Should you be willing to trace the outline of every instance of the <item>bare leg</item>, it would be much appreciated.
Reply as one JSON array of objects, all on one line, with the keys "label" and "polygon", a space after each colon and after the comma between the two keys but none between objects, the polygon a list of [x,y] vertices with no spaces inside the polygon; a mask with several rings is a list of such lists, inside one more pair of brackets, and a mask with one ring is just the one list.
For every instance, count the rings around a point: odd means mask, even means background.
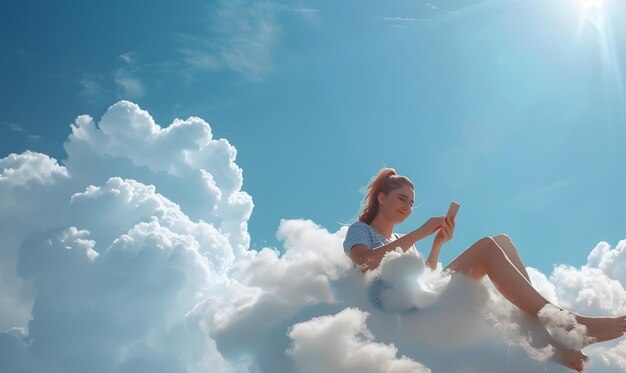
[{"label": "bare leg", "polygon": [[[563,345],[549,334],[545,327],[536,324],[532,329],[539,334],[535,336],[540,340],[550,343],[555,349],[554,355],[550,359],[550,360],[576,371],[582,371],[585,363],[590,359],[579,350],[569,348]],[[522,261],[515,246],[509,236],[505,234],[501,234],[492,238],[500,246],[509,259],[526,279],[532,284],[525,265]]]},{"label": "bare leg", "polygon": [[536,316],[539,310],[545,306],[549,301],[536,291],[503,251],[501,247],[490,237],[486,237],[481,239],[471,246],[464,252],[451,262],[446,268],[469,275],[472,278],[478,280],[487,274],[501,294],[521,309],[532,316]]},{"label": "bare leg", "polygon": [[[515,266],[494,239],[490,237],[484,237],[471,246],[449,264],[446,268],[462,273],[479,281],[486,273],[502,295],[522,310],[533,317],[537,317],[537,313],[548,303],[552,304],[540,294]],[[596,343],[620,337],[626,330],[626,315],[615,317],[585,317],[572,313],[576,318],[577,322],[586,326],[588,335],[594,338]],[[555,306],[562,310],[563,308]]]},{"label": "bare leg", "polygon": [[517,250],[509,236],[505,234],[502,234],[494,237],[493,238],[496,242],[502,249],[508,257],[509,259],[526,279],[532,284],[530,277],[528,273],[524,264],[518,254]]}]

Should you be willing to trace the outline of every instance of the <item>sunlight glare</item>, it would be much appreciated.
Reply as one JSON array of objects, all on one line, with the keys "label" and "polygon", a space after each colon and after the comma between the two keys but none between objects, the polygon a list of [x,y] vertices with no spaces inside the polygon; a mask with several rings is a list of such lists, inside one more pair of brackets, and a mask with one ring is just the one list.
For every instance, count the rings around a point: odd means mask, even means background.
[{"label": "sunlight glare", "polygon": [[612,4],[610,0],[575,0],[578,2],[580,11],[578,32],[577,36],[579,43],[582,39],[584,32],[591,32],[586,35],[594,39],[598,46],[598,54],[602,61],[607,87],[611,86],[615,89],[615,93],[621,102],[625,102],[624,87],[622,84],[622,73],[612,34],[612,28],[610,23],[609,10]]},{"label": "sunlight glare", "polygon": [[589,11],[595,9],[602,9],[604,5],[602,0],[580,0],[581,4],[582,7],[584,11]]}]

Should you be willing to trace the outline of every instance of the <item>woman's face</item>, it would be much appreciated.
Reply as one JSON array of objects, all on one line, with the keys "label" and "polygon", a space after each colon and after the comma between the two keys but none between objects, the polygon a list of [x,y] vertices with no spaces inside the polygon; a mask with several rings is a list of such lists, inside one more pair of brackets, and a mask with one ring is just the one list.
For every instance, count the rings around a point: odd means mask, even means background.
[{"label": "woman's face", "polygon": [[379,193],[379,198],[380,208],[379,212],[384,214],[387,219],[396,223],[400,223],[411,214],[414,201],[414,191],[408,186],[405,185],[394,190],[387,195],[383,193]]}]

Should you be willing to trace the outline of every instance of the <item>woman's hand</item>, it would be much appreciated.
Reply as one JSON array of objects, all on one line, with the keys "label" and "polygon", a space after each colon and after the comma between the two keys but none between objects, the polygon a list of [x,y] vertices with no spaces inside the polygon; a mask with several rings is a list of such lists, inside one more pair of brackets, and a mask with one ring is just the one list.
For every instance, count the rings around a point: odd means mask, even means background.
[{"label": "woman's hand", "polygon": [[441,217],[433,217],[431,218],[419,228],[418,229],[420,230],[421,234],[421,238],[424,238],[430,235],[435,232],[442,227],[442,226],[444,222],[444,216],[439,216]]},{"label": "woman's hand", "polygon": [[433,245],[440,245],[448,241],[452,238],[455,227],[455,217],[450,217],[446,216],[444,220],[440,230],[434,238]]}]

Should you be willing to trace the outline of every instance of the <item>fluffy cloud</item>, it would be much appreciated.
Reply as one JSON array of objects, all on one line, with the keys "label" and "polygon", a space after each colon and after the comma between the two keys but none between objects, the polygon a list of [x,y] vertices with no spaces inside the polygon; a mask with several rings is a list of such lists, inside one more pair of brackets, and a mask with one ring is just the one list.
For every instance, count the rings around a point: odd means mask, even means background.
[{"label": "fluffy cloud", "polygon": [[294,341],[293,345],[287,352],[295,361],[299,372],[392,372],[396,373],[405,372],[431,372],[431,370],[405,356],[396,358],[397,350],[395,346],[374,342],[374,337],[368,329],[365,322],[367,314],[355,308],[347,308],[334,315],[316,317],[308,321],[296,324],[290,329],[288,335]]},{"label": "fluffy cloud", "polygon": [[626,277],[623,270],[626,266],[626,257],[625,252],[626,240],[621,240],[612,250],[607,242],[600,242],[591,250],[586,264],[578,268],[566,265],[556,265],[549,279],[554,286],[554,290],[559,297],[560,305],[566,308],[577,309],[581,313],[591,315],[620,315],[626,313],[626,291],[624,287],[626,283]]},{"label": "fluffy cloud", "polygon": [[[347,227],[331,232],[309,220],[281,220],[277,230],[284,252],[268,247],[258,251],[250,250],[247,223],[253,208],[252,197],[242,190],[243,172],[235,163],[237,151],[226,139],[214,139],[209,124],[201,118],[176,119],[164,129],[145,111],[129,101],[121,101],[111,106],[98,122],[87,115],[78,116],[64,145],[68,158],[60,162],[44,154],[27,151],[0,159],[0,233],[4,238],[0,255],[0,371],[23,372],[127,372],[146,371],[163,372],[342,371],[451,372],[474,371],[493,372],[568,371],[551,361],[554,352],[538,320],[526,316],[502,297],[486,277],[481,282],[424,268],[415,258],[397,252],[387,256],[378,273],[395,287],[383,295],[387,304],[418,306],[417,312],[388,312],[373,307],[368,298],[369,276],[364,279],[340,249]],[[528,271],[537,289],[553,302],[580,313],[613,314],[625,313],[624,240],[613,249],[604,241],[591,251],[587,264],[579,268],[558,265],[549,276],[529,267]],[[623,339],[585,347],[591,358],[587,371],[617,372],[625,370]]]},{"label": "fluffy cloud", "polygon": [[0,168],[4,169],[0,178],[0,187],[3,194],[8,193],[20,186],[26,186],[29,184],[42,184],[55,183],[56,180],[69,177],[67,171],[64,167],[58,165],[55,160],[46,155],[26,150],[22,155],[12,154],[0,160]]}]

